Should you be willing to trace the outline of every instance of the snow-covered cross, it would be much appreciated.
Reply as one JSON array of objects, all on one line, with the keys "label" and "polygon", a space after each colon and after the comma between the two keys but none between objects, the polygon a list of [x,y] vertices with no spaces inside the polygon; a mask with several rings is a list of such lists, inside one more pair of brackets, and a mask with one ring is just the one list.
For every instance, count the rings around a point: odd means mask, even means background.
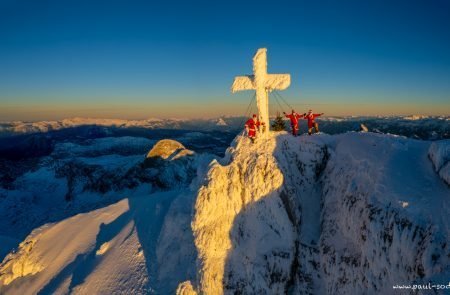
[{"label": "snow-covered cross", "polygon": [[235,77],[233,84],[231,88],[232,93],[247,90],[256,90],[256,95],[257,107],[261,121],[265,124],[267,131],[269,128],[269,109],[268,94],[273,90],[283,90],[290,86],[290,74],[267,74],[267,48],[260,48],[258,50],[253,58],[253,75],[239,76]]}]

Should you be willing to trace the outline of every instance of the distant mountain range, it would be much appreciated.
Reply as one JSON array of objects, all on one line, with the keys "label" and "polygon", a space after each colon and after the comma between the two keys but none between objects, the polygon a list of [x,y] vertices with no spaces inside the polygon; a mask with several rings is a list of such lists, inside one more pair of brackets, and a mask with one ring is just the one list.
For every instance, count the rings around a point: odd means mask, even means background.
[{"label": "distant mountain range", "polygon": [[170,129],[199,129],[206,130],[227,126],[227,123],[222,118],[214,119],[159,119],[153,118],[141,120],[107,119],[85,118],[71,118],[57,121],[47,121],[29,122],[17,121],[0,123],[0,135],[23,134],[41,132],[46,132],[68,128],[93,125],[98,126],[123,128]]}]

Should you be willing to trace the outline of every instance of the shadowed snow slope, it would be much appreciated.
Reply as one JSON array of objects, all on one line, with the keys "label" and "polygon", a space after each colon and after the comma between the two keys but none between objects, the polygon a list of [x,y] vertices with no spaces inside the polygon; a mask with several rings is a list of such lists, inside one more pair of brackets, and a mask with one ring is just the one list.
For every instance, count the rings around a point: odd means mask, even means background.
[{"label": "shadowed snow slope", "polygon": [[[185,223],[182,210],[175,212],[169,210],[171,203],[177,203],[176,208],[187,207],[179,202],[192,202],[192,196],[184,195],[172,191],[122,200],[114,205],[85,214],[80,214],[55,224],[48,224],[32,232],[20,246],[18,251],[6,257],[0,268],[0,294],[64,294],[68,293],[83,294],[142,294],[155,292],[167,292],[170,288],[175,289],[178,281],[191,278],[188,265],[195,262],[193,244],[190,249],[188,244],[184,249],[170,254],[172,259],[179,268],[177,272],[169,273],[161,258],[170,256],[165,250],[172,250],[177,243],[185,241],[184,236],[190,237],[189,215]],[[158,239],[162,228],[167,228],[177,224],[177,233],[166,232],[159,241],[167,248],[158,249]],[[170,279],[175,281],[161,287],[157,280],[166,282]],[[167,224],[163,226],[166,216],[172,216]],[[187,223],[184,227],[184,233],[182,225]]]},{"label": "shadowed snow slope", "polygon": [[294,137],[283,132],[269,135],[267,139],[259,138],[254,145],[247,138],[238,136],[221,161],[213,160],[208,169],[201,165],[190,187],[174,191],[129,197],[113,205],[38,228],[29,235],[16,251],[9,254],[0,266],[0,294],[99,294],[142,294],[146,293],[179,294],[395,294],[393,285],[433,282],[446,285],[449,275],[449,241],[450,190],[442,171],[448,164],[448,140],[433,145],[429,142],[371,133],[349,133],[333,136],[322,134]]},{"label": "shadowed snow slope", "polygon": [[433,163],[435,170],[448,185],[450,185],[450,140],[443,140],[437,141],[432,143],[429,149],[428,154]]}]

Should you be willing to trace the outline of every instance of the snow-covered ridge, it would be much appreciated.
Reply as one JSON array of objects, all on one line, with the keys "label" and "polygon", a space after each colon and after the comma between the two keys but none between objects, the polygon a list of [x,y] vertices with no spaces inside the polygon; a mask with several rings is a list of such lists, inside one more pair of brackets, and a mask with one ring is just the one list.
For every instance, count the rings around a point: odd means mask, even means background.
[{"label": "snow-covered ridge", "polygon": [[0,132],[20,133],[47,132],[53,130],[57,130],[65,128],[82,126],[85,125],[109,126],[122,127],[136,127],[157,128],[168,122],[175,123],[180,121],[181,119],[177,120],[169,119],[165,120],[152,118],[143,120],[106,119],[84,118],[77,117],[55,121],[50,121],[28,122],[17,121],[2,123],[0,123]]},{"label": "snow-covered ridge", "polygon": [[125,155],[142,154],[142,151],[148,150],[156,141],[144,138],[127,136],[113,138],[111,137],[100,138],[87,140],[82,144],[70,142],[63,142],[55,144],[55,147],[52,154],[53,157],[62,158],[67,158],[75,156],[92,157],[100,155],[109,155],[114,154]]},{"label": "snow-covered ridge", "polygon": [[450,187],[450,140],[442,140],[438,141],[432,143],[429,149],[428,154],[430,158],[433,163],[435,170]]},{"label": "snow-covered ridge", "polygon": [[[89,153],[89,157],[78,157],[68,162],[67,173],[71,174],[71,201],[61,205],[65,198],[58,193],[65,193],[64,187],[58,188],[56,183],[65,182],[64,178],[58,179],[52,174],[60,170],[52,171],[50,166],[39,170],[33,175],[26,175],[22,181],[24,192],[17,191],[17,195],[27,193],[27,189],[32,190],[37,182],[49,187],[48,200],[33,199],[35,206],[57,206],[62,211],[77,210],[78,205],[89,207],[89,202],[100,202],[96,190],[106,190],[100,197],[114,200],[130,197],[112,205],[84,214],[79,214],[59,222],[47,224],[36,229],[20,244],[19,248],[8,255],[0,266],[0,294],[8,293],[33,294],[73,293],[79,294],[104,292],[108,293],[145,294],[164,288],[175,290],[178,281],[193,277],[192,271],[195,260],[193,243],[180,249],[179,245],[186,241],[192,241],[190,227],[191,205],[194,194],[188,186],[198,187],[198,181],[191,181],[197,175],[202,175],[214,156],[207,154],[197,154],[184,148],[180,143],[172,140],[161,140],[149,151],[149,157],[158,157],[158,161],[145,161],[145,155],[122,156],[116,155],[95,155],[96,148],[104,144],[104,139],[95,141],[91,149],[75,146],[75,155]],[[133,188],[120,187],[124,181],[132,184]],[[123,139],[111,142],[120,146]],[[11,193],[9,199],[14,200],[15,194]],[[172,253],[171,248],[176,248],[178,253]],[[166,264],[173,259],[176,263]],[[39,214],[41,218],[45,218],[45,214]],[[57,155],[63,153],[60,148]]]},{"label": "snow-covered ridge", "polygon": [[435,173],[426,154],[430,144],[391,136],[349,133],[339,136],[322,136],[294,138],[282,134],[252,145],[243,138],[238,139],[227,155],[227,161],[222,164],[217,162],[212,165],[206,182],[198,194],[192,226],[199,260],[197,282],[184,282],[179,285],[178,294],[224,294],[245,293],[278,294],[287,292],[336,294],[391,293],[393,285],[433,281],[447,284],[445,278],[450,272],[448,253],[450,228],[449,223],[450,205],[448,200],[449,188]]},{"label": "snow-covered ridge", "polygon": [[10,253],[0,266],[0,293],[16,292],[21,293],[149,293],[172,294],[178,289],[178,294],[286,294],[392,294],[392,285],[431,282],[446,284],[450,273],[449,248],[450,188],[433,168],[444,164],[447,158],[446,141],[436,143],[380,134],[354,132],[332,136],[324,134],[294,137],[282,132],[277,134],[271,133],[267,139],[259,138],[254,145],[245,137],[237,137],[223,159],[197,165],[196,176],[189,188],[181,187],[176,191],[153,194],[141,193],[113,205],[36,229],[21,245],[17,252]]},{"label": "snow-covered ridge", "polygon": [[[5,242],[0,244],[0,260],[4,258],[6,249],[11,249],[11,238],[22,240],[30,231],[46,222],[60,220],[77,213],[91,210],[111,204],[127,196],[145,193],[149,194],[155,191],[179,188],[188,186],[195,175],[197,167],[204,162],[209,163],[214,156],[207,153],[195,153],[186,149],[177,149],[184,146],[174,140],[176,150],[171,150],[162,144],[164,140],[155,145],[155,141],[143,138],[142,137],[109,137],[70,142],[64,141],[56,144],[53,152],[47,156],[41,158],[28,169],[19,162],[6,167],[1,164],[4,173],[13,168],[24,169],[23,173],[12,174],[0,174],[1,181],[0,192],[0,223],[3,225],[0,230],[0,237],[4,236]],[[172,156],[170,161],[158,161],[154,162],[146,160],[146,152],[152,150],[152,146],[156,147],[153,151],[160,155],[167,153]]]},{"label": "snow-covered ridge", "polygon": [[[38,132],[46,132],[66,128],[90,125],[126,128],[137,127],[153,129],[160,128],[180,128],[185,125],[190,126],[194,123],[194,126],[207,125],[208,127],[219,126],[235,125],[240,122],[242,118],[230,116],[220,116],[222,117],[210,119],[194,119],[172,118],[165,119],[153,118],[138,120],[118,119],[84,118],[77,117],[54,121],[49,121],[27,122],[22,121],[0,122],[0,133],[11,133],[18,134]],[[450,120],[450,116],[436,116],[412,115],[410,116],[324,116],[319,118],[319,121],[334,122],[362,121],[367,120],[383,120],[387,122],[405,121],[405,123],[409,121],[431,121],[446,122]],[[275,119],[275,116],[270,117]]]},{"label": "snow-covered ridge", "polygon": [[[207,184],[201,188],[198,194],[195,207],[195,214],[192,226],[201,266],[199,270],[200,282],[199,289],[206,294],[220,294],[227,290],[231,292],[283,293],[285,282],[290,278],[286,275],[289,271],[293,250],[293,230],[278,191],[283,186],[283,175],[272,155],[276,146],[276,141],[272,140],[259,143],[258,146],[253,146],[245,139],[239,138],[235,146],[228,151],[231,161],[229,165],[223,166],[218,163],[213,164],[208,174]],[[261,281],[270,278],[271,270],[264,265],[259,263],[264,256],[274,267],[280,270],[282,276],[266,283],[272,286],[261,285]],[[257,274],[261,277],[252,280],[249,274]],[[247,284],[246,288],[241,290],[239,284]],[[246,261],[246,265],[242,267],[242,261]],[[271,243],[262,243],[265,239]]]},{"label": "snow-covered ridge", "polygon": [[212,126],[225,126],[226,122],[221,119],[188,119],[176,118],[162,119],[154,118],[139,120],[113,119],[81,118],[77,117],[55,121],[24,122],[22,121],[4,122],[0,122],[0,133],[13,134],[21,134],[52,131],[67,128],[92,125],[98,126],[124,128],[130,128],[135,127],[151,129],[165,128],[174,129],[178,129],[185,125],[189,126],[190,123],[200,124],[201,123]]}]

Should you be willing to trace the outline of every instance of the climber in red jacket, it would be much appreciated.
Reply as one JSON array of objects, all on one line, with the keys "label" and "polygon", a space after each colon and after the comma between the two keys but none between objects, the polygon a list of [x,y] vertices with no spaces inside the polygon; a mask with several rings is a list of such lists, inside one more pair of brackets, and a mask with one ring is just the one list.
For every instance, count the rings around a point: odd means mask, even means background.
[{"label": "climber in red jacket", "polygon": [[256,131],[259,130],[260,126],[265,124],[261,124],[261,122],[257,119],[257,115],[255,114],[253,114],[252,118],[248,119],[245,124],[245,128],[247,132],[248,137],[251,139],[252,143],[253,143],[256,137]]},{"label": "climber in red jacket", "polygon": [[300,119],[303,119],[304,113],[303,116],[297,114],[293,109],[291,114],[286,114],[284,111],[283,113],[286,117],[290,119],[291,127],[293,136],[297,136],[297,133],[299,129],[299,124],[298,120]]},{"label": "climber in red jacket", "polygon": [[315,118],[320,116],[324,114],[325,113],[315,114],[311,111],[310,109],[308,113],[304,115],[304,119],[307,119],[308,121],[308,134],[311,135],[312,133],[312,129],[314,128],[316,133],[320,131],[319,130],[318,124],[319,123],[315,122]]}]

